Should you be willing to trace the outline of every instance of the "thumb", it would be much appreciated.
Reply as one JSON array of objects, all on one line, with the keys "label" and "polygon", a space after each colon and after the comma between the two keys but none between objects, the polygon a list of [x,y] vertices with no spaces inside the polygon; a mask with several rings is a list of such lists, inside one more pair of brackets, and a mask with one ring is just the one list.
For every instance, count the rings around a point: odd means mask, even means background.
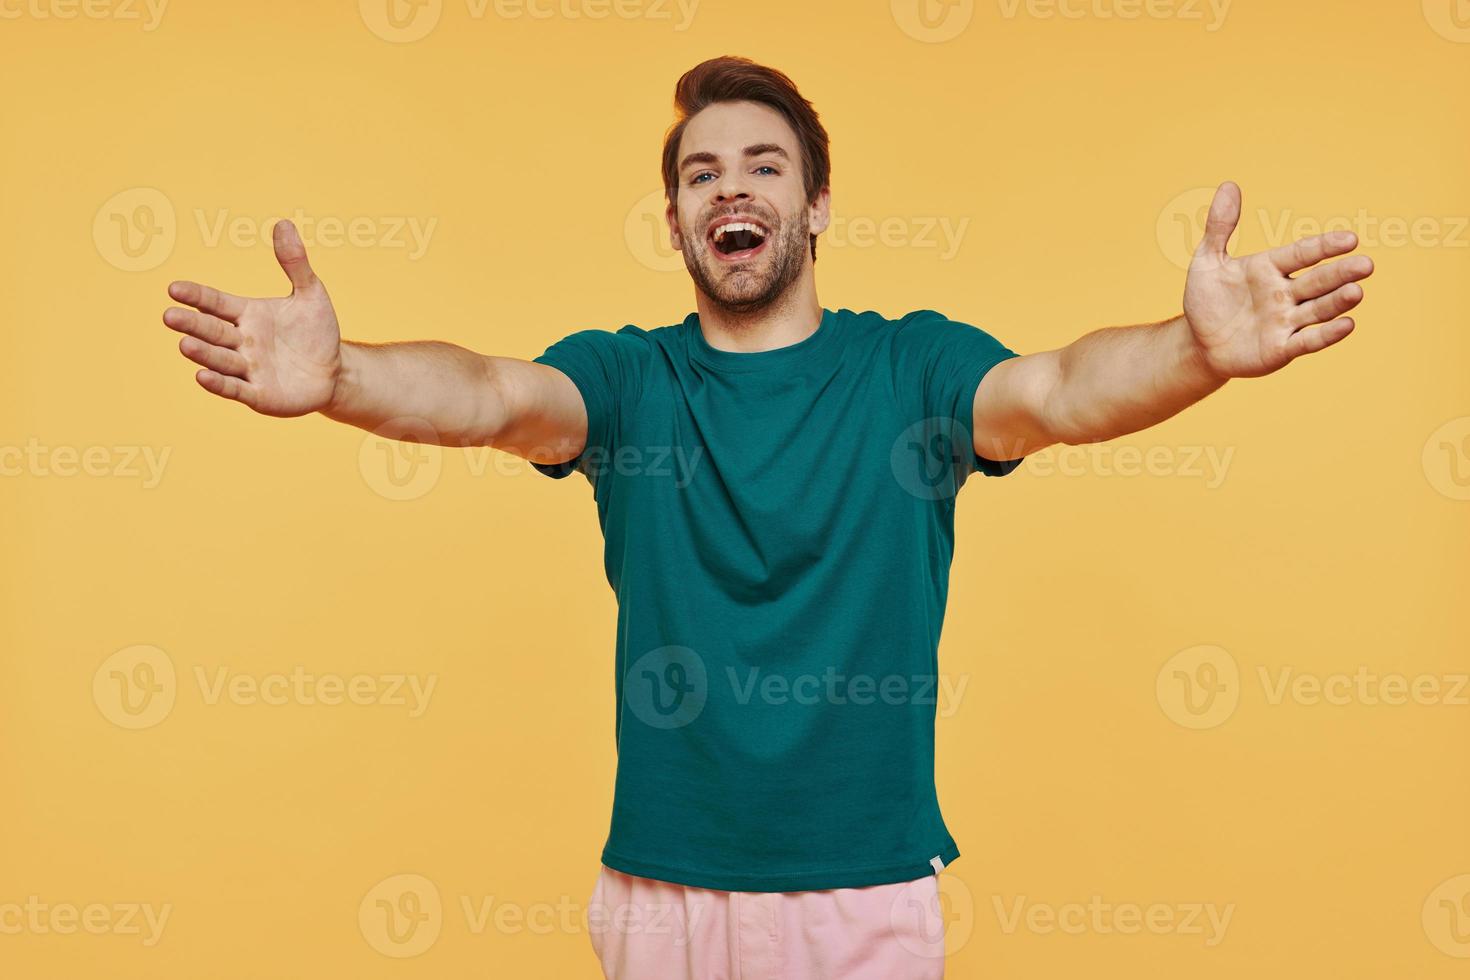
[{"label": "thumb", "polygon": [[1226,247],[1239,222],[1241,211],[1241,196],[1239,187],[1232,181],[1225,181],[1217,189],[1208,212],[1203,235],[1195,254],[1222,259],[1226,257]]},{"label": "thumb", "polygon": [[294,224],[288,220],[279,220],[273,227],[273,245],[277,260],[290,281],[294,291],[309,287],[318,281],[307,258],[305,247]]}]

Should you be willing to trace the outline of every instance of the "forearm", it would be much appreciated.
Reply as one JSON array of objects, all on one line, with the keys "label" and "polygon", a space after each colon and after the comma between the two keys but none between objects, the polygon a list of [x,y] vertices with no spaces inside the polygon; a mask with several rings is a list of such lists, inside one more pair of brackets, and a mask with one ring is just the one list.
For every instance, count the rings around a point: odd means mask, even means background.
[{"label": "forearm", "polygon": [[419,341],[373,344],[344,341],[341,345],[341,365],[330,404],[320,412],[327,417],[374,432],[386,438],[404,438],[448,446],[489,446],[507,420],[507,401],[497,379],[497,362],[505,359],[486,356],[444,341]]},{"label": "forearm", "polygon": [[1172,416],[1221,387],[1225,380],[1207,367],[1185,317],[1181,315],[1159,323],[1097,329],[1056,352],[1056,378],[1044,404],[1043,415],[1055,441],[1080,444],[1111,439],[1146,428]]}]

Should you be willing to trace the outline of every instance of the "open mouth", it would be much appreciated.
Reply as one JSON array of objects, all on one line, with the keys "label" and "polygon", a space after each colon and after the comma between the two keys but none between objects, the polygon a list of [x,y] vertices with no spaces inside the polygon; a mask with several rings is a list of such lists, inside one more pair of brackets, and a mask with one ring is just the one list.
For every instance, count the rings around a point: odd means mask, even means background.
[{"label": "open mouth", "polygon": [[742,261],[753,257],[761,252],[767,243],[769,232],[764,225],[748,219],[724,220],[713,227],[708,236],[713,254],[720,260],[730,262]]}]

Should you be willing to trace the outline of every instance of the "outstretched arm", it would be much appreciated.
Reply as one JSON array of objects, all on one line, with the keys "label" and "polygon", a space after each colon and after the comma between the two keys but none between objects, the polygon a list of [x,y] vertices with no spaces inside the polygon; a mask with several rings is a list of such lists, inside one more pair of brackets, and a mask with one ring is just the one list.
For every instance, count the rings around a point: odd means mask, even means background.
[{"label": "outstretched arm", "polygon": [[548,366],[515,358],[482,355],[450,343],[435,341],[370,344],[343,341],[330,297],[311,268],[298,232],[285,220],[273,227],[274,252],[293,289],[287,297],[245,298],[183,280],[169,285],[169,296],[186,307],[169,307],[162,316],[166,325],[182,334],[180,353],[202,366],[195,376],[199,385],[213,394],[241,402],[260,414],[292,418],[314,412],[392,438],[406,438],[449,446],[492,446],[538,462],[554,462],[580,453],[586,437],[586,414],[580,393],[566,375]]},{"label": "outstretched arm", "polygon": [[1354,250],[1357,237],[1348,231],[1331,232],[1250,256],[1232,257],[1225,250],[1241,214],[1240,190],[1228,181],[1218,188],[1186,279],[1182,315],[1156,323],[1096,330],[1059,349],[1011,358],[991,368],[975,394],[973,428],[976,453],[991,459],[1013,459],[1056,443],[1081,444],[1107,440],[1151,426],[1175,414],[1222,386],[1228,379],[1269,375],[1301,355],[1319,351],[1347,337],[1355,323],[1345,314],[1361,302],[1364,292],[1357,282],[1373,273],[1373,261],[1361,255],[1318,264]]}]

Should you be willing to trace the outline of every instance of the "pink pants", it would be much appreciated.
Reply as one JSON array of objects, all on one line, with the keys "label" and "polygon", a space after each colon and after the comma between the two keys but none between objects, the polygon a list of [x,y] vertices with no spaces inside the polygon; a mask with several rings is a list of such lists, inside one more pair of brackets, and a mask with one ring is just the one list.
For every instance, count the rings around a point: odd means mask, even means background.
[{"label": "pink pants", "polygon": [[940,980],[944,969],[944,922],[939,905],[937,874],[895,884],[795,892],[734,892],[705,889],[630,875],[602,866],[589,907],[589,934],[607,980]]}]

